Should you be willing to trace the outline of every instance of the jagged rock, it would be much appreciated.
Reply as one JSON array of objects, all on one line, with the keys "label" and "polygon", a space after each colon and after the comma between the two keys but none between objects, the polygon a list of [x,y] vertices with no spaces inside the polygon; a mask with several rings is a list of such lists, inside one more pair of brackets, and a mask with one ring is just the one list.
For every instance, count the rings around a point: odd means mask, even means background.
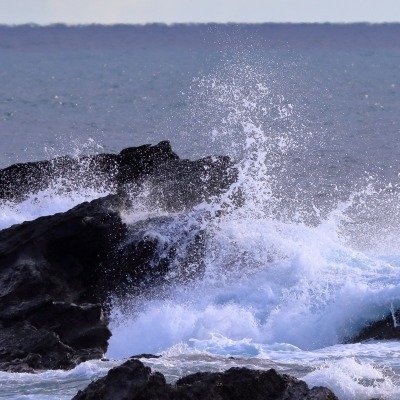
[{"label": "jagged rock", "polygon": [[85,390],[79,392],[72,400],[143,400],[147,399],[158,400],[262,400],[266,399],[277,400],[337,400],[336,396],[327,388],[317,387],[309,389],[306,383],[288,375],[278,373],[273,369],[266,371],[252,370],[245,368],[232,368],[222,373],[198,373],[182,378],[173,385],[167,384],[163,375],[157,372],[152,373],[150,368],[144,366],[139,360],[129,360],[123,364],[110,370],[107,376],[91,383]]},{"label": "jagged rock", "polygon": [[183,378],[177,381],[176,385],[180,391],[189,393],[191,399],[245,400],[253,400],[269,398],[279,400],[309,400],[313,399],[317,400],[334,400],[338,398],[327,388],[321,388],[317,387],[310,390],[305,382],[285,374],[279,374],[276,370],[272,369],[266,371],[252,370],[245,368],[232,368],[223,373],[197,373]]},{"label": "jagged rock", "polygon": [[[129,200],[119,195],[111,195],[100,199],[80,204],[67,212],[39,218],[34,221],[25,222],[11,227],[0,232],[0,297],[2,301],[0,305],[0,316],[5,306],[13,306],[27,300],[34,298],[36,303],[47,294],[57,301],[69,300],[80,303],[91,302],[98,299],[98,294],[89,289],[102,269],[101,264],[126,235],[127,227],[121,220],[119,210],[126,205]],[[18,302],[14,302],[17,296]]]},{"label": "jagged rock", "polygon": [[[109,295],[119,289],[118,293],[140,294],[161,283],[168,270],[170,259],[159,255],[158,243],[153,240],[150,247],[142,237],[132,236],[130,230],[121,220],[119,209],[129,206],[129,199],[121,193],[81,204],[66,212],[28,222],[0,231],[0,370],[17,370],[20,363],[24,369],[43,369],[72,368],[79,362],[94,358],[101,358],[107,349],[107,342],[111,334],[107,326],[107,320],[104,315],[104,307]],[[36,338],[34,342],[23,340],[27,334]],[[145,236],[144,225],[139,229]],[[129,246],[123,245],[129,238]],[[42,342],[48,345],[39,346]]]},{"label": "jagged rock", "polygon": [[[158,145],[125,149],[118,155],[85,156],[78,161],[92,164],[94,172],[107,177],[109,184],[117,193],[89,202],[83,203],[68,211],[10,227],[0,232],[0,370],[27,371],[38,369],[71,368],[81,361],[102,357],[107,348],[107,342],[111,334],[107,327],[106,308],[109,295],[119,290],[118,295],[141,294],[155,286],[167,282],[165,278],[174,259],[174,244],[160,243],[157,237],[147,234],[150,226],[154,229],[169,221],[162,217],[140,222],[130,227],[125,226],[119,212],[131,206],[131,199],[123,189],[133,184],[135,190],[139,190],[150,182],[153,188],[148,199],[168,209],[183,209],[225,191],[236,177],[227,158],[207,158],[197,161],[180,160],[172,151],[168,142],[162,142]],[[49,161],[16,165],[0,171],[0,198],[16,199],[49,184],[49,179],[78,170],[77,159],[65,157]],[[180,262],[182,270],[201,256],[201,231],[192,239],[197,250],[188,252],[188,259]],[[32,340],[24,341],[27,334]]]},{"label": "jagged rock", "polygon": [[0,232],[0,370],[15,370],[17,363],[26,365],[30,368],[39,369],[72,368],[79,362],[94,358],[101,358],[107,347],[107,341],[111,335],[100,304],[102,297],[96,290],[97,275],[101,274],[102,264],[127,230],[117,211],[123,205],[124,199],[114,195],[88,203],[84,203],[67,212],[14,226]]},{"label": "jagged rock", "polygon": [[91,383],[86,389],[77,393],[72,400],[89,400],[94,399],[98,400],[113,399],[156,399],[157,392],[164,393],[164,399],[168,398],[167,395],[169,390],[163,375],[159,373],[152,373],[150,368],[143,365],[139,360],[131,359],[126,362],[122,365],[114,368],[109,371],[107,376]]},{"label": "jagged rock", "polygon": [[378,321],[371,323],[367,326],[361,330],[359,334],[349,340],[348,339],[348,343],[355,343],[368,340],[400,340],[400,309],[393,314],[391,314],[385,317]]},{"label": "jagged rock", "polygon": [[[172,260],[171,255],[161,256],[157,240],[145,237],[145,226],[140,225],[141,236],[131,235],[131,231],[122,221],[118,211],[130,201],[121,195],[112,195],[80,205],[67,212],[16,225],[0,232],[0,350],[0,369],[15,370],[18,363],[37,369],[50,368],[71,368],[81,361],[92,358],[101,358],[107,347],[107,341],[111,334],[103,314],[104,305],[110,293],[125,294],[139,294],[162,282]],[[20,346],[29,329],[34,331],[38,341],[50,338],[48,347],[26,346]],[[27,324],[23,330],[15,328],[23,321]],[[54,355],[46,358],[46,351]],[[57,351],[52,351],[51,346],[57,347]],[[154,227],[154,219],[148,222]]]},{"label": "jagged rock", "polygon": [[101,186],[113,192],[117,192],[132,184],[136,186],[136,190],[140,191],[147,182],[150,188],[149,201],[160,205],[169,210],[178,210],[190,207],[225,191],[236,178],[237,173],[228,157],[207,157],[196,161],[182,160],[173,152],[168,141],[164,141],[154,146],[148,145],[123,149],[119,154],[102,154],[77,157],[63,156],[51,160],[34,162],[13,165],[0,171],[0,200],[21,201],[28,195],[46,189],[52,182],[61,181],[65,188],[86,186],[93,187]]}]

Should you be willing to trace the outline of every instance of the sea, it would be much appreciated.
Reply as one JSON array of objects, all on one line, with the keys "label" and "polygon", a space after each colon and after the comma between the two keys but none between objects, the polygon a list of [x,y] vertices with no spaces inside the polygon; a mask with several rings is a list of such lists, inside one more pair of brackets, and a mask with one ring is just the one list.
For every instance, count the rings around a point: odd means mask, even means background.
[{"label": "sea", "polygon": [[[225,194],[186,211],[171,213],[146,200],[146,193],[132,193],[133,205],[121,215],[127,225],[165,214],[169,216],[148,234],[175,245],[178,253],[170,275],[171,284],[143,298],[110,296],[112,334],[105,361],[88,361],[69,371],[49,371],[33,374],[0,372],[0,400],[66,400],[133,354],[152,353],[162,357],[142,360],[146,365],[164,374],[169,382],[196,371],[222,371],[234,366],[262,369],[274,368],[302,379],[310,386],[328,386],[341,400],[400,399],[400,342],[372,340],[351,345],[348,340],[371,322],[392,315],[394,328],[400,325],[395,313],[400,307],[400,24],[152,24],[142,25],[34,26],[0,26],[0,169],[19,162],[119,151],[126,147],[169,140],[178,156],[194,160],[209,155],[229,155],[238,171],[238,179]],[[52,182],[47,188],[19,202],[3,201],[0,205],[0,229],[42,216],[66,211],[78,204],[110,193],[100,180],[94,186],[71,175],[70,179]],[[204,273],[187,279],[190,269],[183,278],[178,269],[200,230],[205,241],[200,262]]]}]

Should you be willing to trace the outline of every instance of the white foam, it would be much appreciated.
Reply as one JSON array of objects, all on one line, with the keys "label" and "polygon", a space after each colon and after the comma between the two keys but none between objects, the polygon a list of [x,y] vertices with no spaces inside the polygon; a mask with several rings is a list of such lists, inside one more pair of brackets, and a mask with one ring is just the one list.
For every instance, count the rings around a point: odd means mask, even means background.
[{"label": "white foam", "polygon": [[[251,338],[255,343],[268,344],[278,342],[286,342],[304,349],[314,349],[335,344],[349,336],[357,333],[362,325],[390,311],[393,302],[398,308],[400,295],[400,270],[397,265],[347,249],[327,235],[325,226],[313,228],[271,221],[247,219],[233,221],[219,222],[218,228],[210,239],[205,262],[207,266],[204,277],[191,285],[183,285],[168,292],[168,300],[150,300],[141,306],[139,314],[129,317],[120,328],[115,328],[110,344],[110,357],[119,357],[140,352],[159,352],[179,341],[187,342],[191,339],[207,339],[216,334],[237,340]],[[131,345],[125,341],[124,336],[132,341]]]},{"label": "white foam", "polygon": [[[179,232],[205,232],[204,274],[194,277],[194,281],[179,280],[179,273],[170,273],[176,284],[156,299],[126,299],[124,306],[116,303],[108,356],[118,358],[145,352],[184,356],[198,354],[225,357],[254,357],[258,360],[270,359],[299,371],[305,368],[319,368],[307,376],[309,383],[323,385],[331,375],[329,384],[343,399],[397,392],[397,384],[379,375],[381,370],[374,365],[379,358],[374,351],[361,364],[353,360],[360,352],[360,347],[340,345],[345,339],[357,334],[362,327],[400,307],[400,256],[394,233],[395,224],[391,224],[390,233],[380,238],[370,233],[390,215],[397,221],[399,197],[391,191],[381,199],[382,190],[375,187],[379,182],[369,181],[365,188],[356,188],[346,201],[340,200],[335,188],[325,202],[310,201],[310,189],[299,187],[295,171],[288,171],[296,167],[287,156],[305,148],[311,136],[296,120],[298,115],[292,102],[277,94],[254,69],[233,67],[214,76],[197,81],[201,99],[206,96],[210,107],[205,114],[212,116],[211,139],[232,143],[231,154],[238,157],[238,179],[225,194],[211,204],[203,204],[187,215],[173,216],[161,229],[163,241],[175,243],[179,256],[172,268],[178,268],[195,234],[182,240]],[[369,223],[360,226],[370,229],[367,233],[357,227],[358,218]],[[391,366],[398,370],[400,366],[396,360]],[[385,242],[385,252],[379,244],[380,240]],[[374,347],[362,348],[367,353]],[[374,382],[370,390],[367,382]]]},{"label": "white foam", "polygon": [[0,229],[4,229],[12,225],[21,223],[25,221],[30,221],[43,216],[47,216],[66,211],[83,202],[92,200],[110,194],[107,190],[100,188],[99,190],[84,188],[78,188],[74,190],[64,190],[60,191],[60,187],[56,185],[40,191],[38,193],[30,194],[27,199],[19,203],[9,202],[0,203]]},{"label": "white foam", "polygon": [[327,362],[316,370],[308,374],[303,378],[310,387],[315,386],[324,386],[329,388],[342,400],[368,400],[372,398],[382,398],[383,395],[385,399],[398,399],[400,395],[400,388],[394,384],[390,376],[390,371],[370,364],[357,362],[354,358],[345,358],[340,360],[331,362]]},{"label": "white foam", "polygon": [[29,400],[67,400],[72,398],[79,390],[84,388],[92,381],[105,375],[109,369],[119,364],[119,362],[88,361],[81,364],[72,370],[68,371],[58,370],[52,370],[33,374],[31,373],[14,373],[0,372],[0,384],[1,388],[0,395],[0,399]]}]

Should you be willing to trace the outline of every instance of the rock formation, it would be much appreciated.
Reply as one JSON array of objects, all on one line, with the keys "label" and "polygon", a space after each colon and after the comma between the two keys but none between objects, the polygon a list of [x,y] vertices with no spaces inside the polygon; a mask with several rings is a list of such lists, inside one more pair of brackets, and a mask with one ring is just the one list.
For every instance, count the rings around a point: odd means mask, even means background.
[{"label": "rock formation", "polygon": [[[197,161],[179,160],[166,141],[156,145],[125,149],[118,155],[102,155],[86,157],[93,165],[94,172],[107,177],[108,185],[118,193],[89,202],[83,203],[66,212],[15,225],[0,232],[0,370],[15,371],[32,371],[36,369],[72,368],[78,363],[87,359],[100,358],[107,348],[107,342],[111,334],[107,326],[106,303],[109,296],[118,288],[122,292],[129,289],[131,294],[139,294],[162,282],[173,257],[173,246],[161,255],[158,240],[145,234],[148,224],[164,223],[163,218],[150,220],[128,227],[122,221],[120,211],[130,207],[131,200],[123,189],[131,185],[135,188],[151,183],[150,200],[168,209],[184,209],[225,191],[236,177],[228,158],[207,158]],[[1,198],[11,200],[19,199],[48,185],[50,181],[61,174],[73,173],[78,161],[70,158],[61,158],[56,160],[16,165],[0,171]],[[201,234],[195,239],[201,242]]]},{"label": "rock formation", "polygon": [[28,195],[45,189],[55,182],[62,182],[65,188],[84,185],[90,187],[102,186],[115,193],[129,186],[130,191],[135,186],[136,191],[140,191],[143,184],[149,183],[150,192],[149,201],[157,202],[163,207],[170,210],[178,210],[190,207],[225,191],[236,178],[237,173],[228,157],[208,157],[194,161],[180,159],[172,150],[169,142],[164,141],[154,146],[148,145],[123,149],[119,154],[104,154],[84,156],[76,158],[65,156],[49,160],[13,165],[0,171],[0,200],[21,201]]},{"label": "rock formation", "polygon": [[126,231],[126,226],[121,221],[118,210],[123,200],[115,195],[88,203],[84,203],[65,213],[44,217],[9,228],[0,232],[0,370],[71,368],[81,361],[93,358],[100,358],[105,351],[110,333],[100,305],[102,298],[96,291],[96,283],[110,251],[115,248]]},{"label": "rock formation", "polygon": [[140,361],[131,359],[120,366],[110,370],[107,376],[91,383],[85,390],[79,392],[72,400],[121,400],[125,399],[134,400],[254,400],[270,399],[275,400],[337,400],[337,398],[329,389],[321,387],[315,387],[310,390],[305,382],[285,374],[279,374],[273,368],[267,371],[253,370],[245,368],[232,368],[222,373],[198,373],[181,378],[174,384],[167,384],[163,375],[157,372],[152,373],[150,368],[143,365]]},{"label": "rock formation", "polygon": [[397,310],[394,315],[390,314],[386,316],[382,317],[382,319],[371,323],[362,329],[359,334],[352,338],[347,342],[351,343],[355,343],[368,340],[400,340],[400,310]]}]

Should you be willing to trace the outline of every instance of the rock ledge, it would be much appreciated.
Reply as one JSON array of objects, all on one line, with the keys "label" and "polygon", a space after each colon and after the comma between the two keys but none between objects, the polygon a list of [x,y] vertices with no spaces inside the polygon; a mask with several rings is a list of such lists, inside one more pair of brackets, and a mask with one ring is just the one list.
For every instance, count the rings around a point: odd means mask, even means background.
[{"label": "rock ledge", "polygon": [[107,376],[91,383],[85,390],[79,392],[72,400],[181,400],[263,400],[267,399],[274,400],[339,400],[328,388],[319,387],[309,388],[305,382],[285,374],[280,374],[273,369],[267,371],[253,370],[245,368],[232,368],[222,373],[198,373],[181,378],[173,385],[167,384],[164,376],[157,372],[152,373],[150,368],[145,366],[138,360],[131,359],[121,365],[110,370]]}]

